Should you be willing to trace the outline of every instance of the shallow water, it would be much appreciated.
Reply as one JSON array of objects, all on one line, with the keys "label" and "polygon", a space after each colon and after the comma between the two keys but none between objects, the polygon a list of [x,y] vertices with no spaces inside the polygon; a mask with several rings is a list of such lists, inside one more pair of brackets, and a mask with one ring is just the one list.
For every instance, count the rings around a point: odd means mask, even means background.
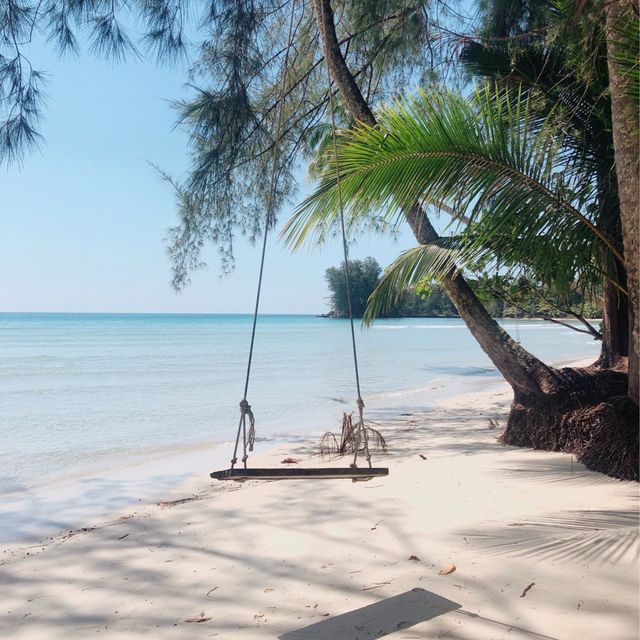
[{"label": "shallow water", "polygon": [[[92,472],[137,457],[155,456],[201,443],[227,442],[235,436],[243,388],[252,317],[242,315],[0,314],[0,493],[22,491],[69,474]],[[342,411],[352,411],[356,394],[348,321],[302,316],[281,315],[260,317],[248,397],[258,421],[258,436],[265,438],[320,431],[339,422]],[[459,319],[416,319],[381,320],[369,330],[356,329],[362,390],[368,416],[375,419],[407,407],[423,408],[434,400],[471,389],[497,372]],[[541,321],[505,321],[505,326],[528,349],[550,363],[597,355],[599,345],[583,334]]]}]

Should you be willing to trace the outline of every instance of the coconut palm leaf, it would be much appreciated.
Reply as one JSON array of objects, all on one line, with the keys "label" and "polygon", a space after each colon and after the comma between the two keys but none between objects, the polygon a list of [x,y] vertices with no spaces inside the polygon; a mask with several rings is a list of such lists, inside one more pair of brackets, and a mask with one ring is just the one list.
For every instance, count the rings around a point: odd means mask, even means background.
[{"label": "coconut palm leaf", "polygon": [[[506,260],[525,260],[530,267],[550,277],[552,272],[563,275],[566,284],[580,277],[601,279],[603,254],[621,255],[613,240],[596,226],[597,204],[595,188],[563,144],[565,135],[553,110],[543,116],[532,106],[532,97],[523,95],[521,90],[490,88],[476,92],[470,99],[448,92],[428,96],[423,92],[411,99],[398,101],[381,111],[377,127],[360,126],[344,134],[338,146],[338,172],[334,160],[325,162],[327,168],[317,189],[299,207],[281,233],[294,250],[307,242],[321,241],[339,221],[339,194],[343,200],[346,219],[351,231],[358,231],[369,215],[378,212],[390,223],[396,224],[403,219],[402,212],[416,203],[442,203],[463,215],[471,231],[467,233],[468,251],[490,250]],[[550,250],[553,246],[553,269],[549,270]]]},{"label": "coconut palm leaf", "polygon": [[501,41],[482,41],[466,40],[460,56],[461,62],[473,76],[490,80],[501,86],[520,86],[526,92],[533,92],[536,97],[537,108],[546,111],[553,108],[564,121],[565,141],[581,157],[587,171],[595,171],[599,167],[608,172],[613,164],[610,130],[611,126],[610,101],[606,86],[593,80],[590,84],[577,78],[575,71],[567,66],[566,49],[557,41],[550,45],[536,37],[518,39],[516,43]]},{"label": "coconut palm leaf", "polygon": [[396,259],[385,271],[378,285],[370,296],[363,319],[365,325],[371,324],[376,317],[382,315],[398,303],[403,293],[409,288],[414,286],[422,280],[440,279],[447,274],[454,272],[457,268],[455,260],[458,251],[433,244],[419,245],[400,254]]}]

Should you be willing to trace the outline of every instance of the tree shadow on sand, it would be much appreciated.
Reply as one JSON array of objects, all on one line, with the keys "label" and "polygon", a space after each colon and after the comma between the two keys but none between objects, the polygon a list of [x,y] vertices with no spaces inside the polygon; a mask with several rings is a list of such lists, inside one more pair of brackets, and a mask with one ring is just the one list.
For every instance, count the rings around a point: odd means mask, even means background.
[{"label": "tree shadow on sand", "polygon": [[463,535],[482,548],[484,552],[557,561],[596,561],[626,564],[637,563],[640,549],[639,515],[636,510],[576,510],[530,519],[524,519],[493,530],[463,531]]}]

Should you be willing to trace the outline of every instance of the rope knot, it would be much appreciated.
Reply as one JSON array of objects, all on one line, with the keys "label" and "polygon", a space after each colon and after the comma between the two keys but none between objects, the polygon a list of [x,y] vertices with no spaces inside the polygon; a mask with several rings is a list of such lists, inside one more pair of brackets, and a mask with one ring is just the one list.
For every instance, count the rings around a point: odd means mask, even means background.
[{"label": "rope knot", "polygon": [[240,403],[241,417],[241,424],[243,424],[246,416],[249,420],[249,428],[245,443],[245,457],[247,447],[250,452],[253,451],[255,440],[255,419],[250,405],[245,397]]}]

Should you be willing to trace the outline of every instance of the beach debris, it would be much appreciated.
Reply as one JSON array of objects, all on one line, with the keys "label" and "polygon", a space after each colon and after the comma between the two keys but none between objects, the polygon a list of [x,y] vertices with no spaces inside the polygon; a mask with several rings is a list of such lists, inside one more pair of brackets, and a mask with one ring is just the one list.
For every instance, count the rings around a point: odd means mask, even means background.
[{"label": "beach debris", "polygon": [[264,612],[260,612],[256,614],[253,617],[254,620],[260,619],[264,617]]},{"label": "beach debris", "polygon": [[200,615],[195,617],[191,618],[185,620],[186,623],[202,623],[211,620],[211,617],[207,617],[204,612],[201,612]]},{"label": "beach debris", "polygon": [[392,584],[389,582],[381,582],[377,583],[373,583],[375,584],[372,586],[362,588],[362,591],[366,591],[376,589],[382,587],[382,586]]},{"label": "beach debris", "polygon": [[421,454],[418,454],[421,459],[426,460],[427,460],[427,457],[420,453]]},{"label": "beach debris", "polygon": [[525,588],[520,596],[522,598],[524,598],[529,590],[535,585],[535,582],[532,582]]},{"label": "beach debris", "polygon": [[[340,434],[338,435],[329,431],[324,434],[319,442],[320,456],[343,455],[355,452],[355,449],[361,446],[360,440],[361,436],[359,424],[353,424],[353,414],[343,413],[343,420]],[[368,442],[368,446],[376,452],[387,453],[388,447],[386,440],[378,430],[366,423],[364,426]]]},{"label": "beach debris", "polygon": [[456,571],[457,568],[455,564],[450,564],[442,569],[437,573],[440,575],[448,575]]},{"label": "beach debris", "polygon": [[379,521],[375,523],[373,527],[371,527],[371,530],[376,530],[379,524],[381,524],[382,521]]},{"label": "beach debris", "polygon": [[281,464],[297,464],[299,463],[299,459],[290,457],[288,457],[281,461]]},{"label": "beach debris", "polygon": [[[63,535],[61,539],[65,540],[81,533],[86,533],[95,531],[99,528],[94,526],[95,527],[84,527],[79,529],[73,530],[69,530],[68,533]],[[33,545],[36,546],[42,546],[40,545]]]},{"label": "beach debris", "polygon": [[414,555],[410,555],[408,559],[408,560],[413,561],[420,561],[420,558],[418,556]]},{"label": "beach debris", "polygon": [[218,589],[218,586],[215,586],[206,593],[206,596],[208,596],[213,592]]},{"label": "beach debris", "polygon": [[118,540],[121,540],[129,536],[129,533],[127,533],[123,535],[119,537],[118,536]]},{"label": "beach debris", "polygon": [[198,500],[201,496],[194,494],[192,496],[175,500],[169,501],[161,501],[157,503],[157,506],[163,508],[175,506],[179,505],[193,501]]}]

